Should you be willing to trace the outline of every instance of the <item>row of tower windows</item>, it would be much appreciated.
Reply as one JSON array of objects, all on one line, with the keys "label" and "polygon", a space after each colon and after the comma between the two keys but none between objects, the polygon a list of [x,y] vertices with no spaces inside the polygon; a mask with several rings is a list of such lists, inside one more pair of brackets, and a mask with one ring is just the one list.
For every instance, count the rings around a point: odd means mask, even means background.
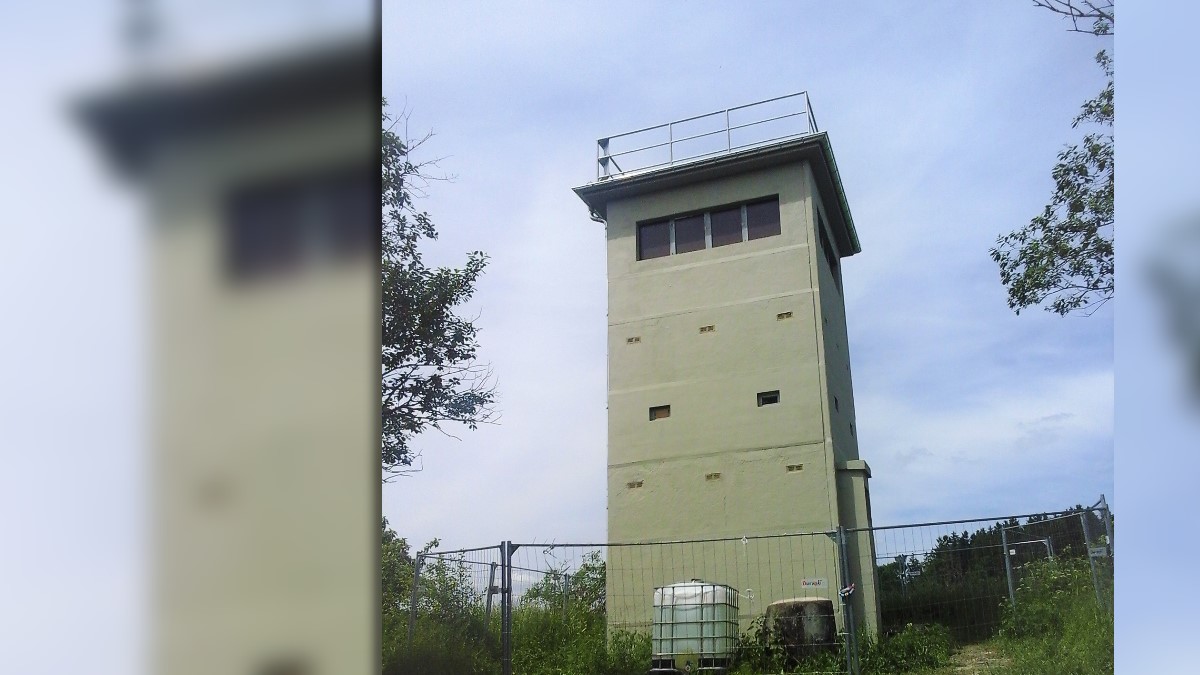
[{"label": "row of tower windows", "polygon": [[[770,391],[760,392],[756,394],[757,406],[761,407],[780,403],[780,393],[778,389]],[[671,405],[660,405],[649,407],[649,421],[653,421],[671,417]]]},{"label": "row of tower windows", "polygon": [[637,227],[637,258],[642,260],[702,250],[781,234],[778,196],[697,213],[683,214],[664,219],[641,223]]},{"label": "row of tower windows", "polygon": [[[779,390],[771,390],[773,391],[760,392],[756,394],[757,407],[779,404],[780,400],[780,394]],[[649,421],[654,421],[671,417],[671,405],[660,405],[649,407]],[[840,401],[836,395],[833,399],[835,411],[840,412]],[[851,435],[854,435],[853,423],[851,423]]]},{"label": "row of tower windows", "polygon": [[[802,464],[789,464],[784,467],[786,473],[799,473],[803,471],[804,465]],[[707,472],[704,476],[705,481],[709,482],[722,480],[722,472]],[[626,483],[626,489],[637,489],[644,486],[644,480],[633,480]]]},{"label": "row of tower windows", "polygon": [[[707,325],[699,327],[699,333],[703,334],[715,332],[716,328],[715,324]],[[793,312],[789,311],[776,314],[777,320],[785,320],[793,317]],[[641,344],[641,336],[632,336],[627,338],[627,344]]]}]

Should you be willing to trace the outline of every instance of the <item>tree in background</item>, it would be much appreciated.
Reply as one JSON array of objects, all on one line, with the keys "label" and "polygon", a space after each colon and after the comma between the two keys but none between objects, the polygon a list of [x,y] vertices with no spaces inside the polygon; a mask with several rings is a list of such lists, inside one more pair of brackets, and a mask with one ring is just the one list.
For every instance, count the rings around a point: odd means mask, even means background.
[{"label": "tree in background", "polygon": [[[1000,269],[1001,280],[1008,292],[1008,306],[1018,314],[1024,308],[1045,303],[1045,310],[1064,315],[1079,310],[1089,315],[1114,296],[1114,158],[1113,145],[1114,93],[1112,56],[1102,49],[1095,58],[1109,80],[1099,95],[1085,103],[1071,127],[1086,123],[1099,129],[1087,134],[1079,144],[1069,145],[1060,153],[1052,174],[1056,189],[1044,211],[1023,228],[999,238],[989,253]],[[1111,36],[1114,25],[1113,3],[1075,0],[1034,0],[1035,5],[1057,13],[1071,20],[1071,31]]]},{"label": "tree in background", "polygon": [[403,114],[395,121],[383,113],[382,146],[382,464],[385,480],[412,472],[421,452],[412,446],[412,437],[430,428],[442,431],[445,423],[461,423],[472,429],[494,418],[495,391],[488,367],[477,362],[477,329],[473,322],[457,315],[454,310],[470,299],[488,258],[481,252],[470,253],[463,268],[426,267],[419,248],[422,239],[435,240],[438,234],[428,213],[416,210],[413,201],[434,178],[428,172],[434,161],[414,162],[412,155],[431,135],[414,141],[393,132],[397,122],[407,118]]}]

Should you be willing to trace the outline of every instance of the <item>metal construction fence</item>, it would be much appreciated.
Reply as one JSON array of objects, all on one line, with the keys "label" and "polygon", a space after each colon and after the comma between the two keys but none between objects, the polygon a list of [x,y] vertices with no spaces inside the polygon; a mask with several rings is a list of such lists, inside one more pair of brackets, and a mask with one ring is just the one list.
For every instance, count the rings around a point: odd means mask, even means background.
[{"label": "metal construction fence", "polygon": [[957,643],[977,642],[997,634],[1006,611],[1019,612],[1017,590],[1045,560],[1087,561],[1098,605],[1111,609],[1112,587],[1111,551],[1112,521],[1103,497],[1095,505],[1070,511],[872,528],[875,564],[880,601],[880,629],[883,636],[900,631],[907,625],[939,624],[948,627]]},{"label": "metal construction fence", "polygon": [[[1038,566],[1065,565],[1075,570],[1072,583],[1088,583],[1100,607],[1111,611],[1113,522],[1103,497],[1096,504],[1067,511],[821,532],[638,543],[513,543],[419,554],[414,562],[406,641],[411,673],[462,672],[489,673],[586,672],[574,662],[608,658],[608,672],[720,672],[738,660],[775,649],[775,656],[806,664],[804,672],[859,673],[865,650],[910,626],[944,625],[958,645],[989,639],[1022,612],[1021,598],[1044,592]],[[701,608],[682,624],[668,610],[672,590],[716,592],[717,608]],[[805,611],[804,630],[788,630],[789,612]],[[453,666],[435,667],[447,650],[453,650]]]}]

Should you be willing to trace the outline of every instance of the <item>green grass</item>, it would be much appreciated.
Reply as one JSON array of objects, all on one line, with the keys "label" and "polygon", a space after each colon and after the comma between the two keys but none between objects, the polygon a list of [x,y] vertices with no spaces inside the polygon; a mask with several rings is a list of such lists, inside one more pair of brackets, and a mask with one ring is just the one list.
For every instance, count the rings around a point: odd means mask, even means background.
[{"label": "green grass", "polygon": [[1016,610],[1007,607],[997,645],[1011,660],[1010,673],[1052,673],[1056,675],[1098,675],[1114,671],[1114,630],[1110,595],[1106,591],[1098,604],[1087,558],[1059,558],[1027,564],[1021,583],[1016,590]]}]

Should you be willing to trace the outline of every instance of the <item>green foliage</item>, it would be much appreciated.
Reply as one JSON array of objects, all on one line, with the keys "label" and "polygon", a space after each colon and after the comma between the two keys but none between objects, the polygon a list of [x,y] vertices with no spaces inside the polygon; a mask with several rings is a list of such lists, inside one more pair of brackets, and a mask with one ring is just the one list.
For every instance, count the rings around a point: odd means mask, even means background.
[{"label": "green foliage", "polygon": [[[407,636],[413,561],[407,554],[407,546],[384,523],[383,615],[383,674],[388,675],[493,675],[500,673],[499,604],[494,607],[490,624],[485,624],[485,598],[474,590],[465,561],[426,558],[421,569],[414,640],[410,646]],[[651,641],[647,634],[607,630],[604,602],[605,563],[598,553],[591,553],[571,575],[552,572],[522,595],[513,611],[513,671],[528,675],[643,675],[650,665]],[[427,554],[436,541],[422,551]]]},{"label": "green foliage", "polygon": [[842,644],[826,647],[806,648],[801,651],[791,650],[783,642],[778,634],[768,628],[764,617],[759,616],[750,625],[739,637],[735,653],[733,671],[734,675],[746,675],[766,673],[809,673],[842,672],[845,667],[845,652]]},{"label": "green foliage", "polygon": [[[1114,74],[1112,56],[1102,50],[1095,58],[1107,77],[1107,84],[1096,97],[1084,103],[1081,112],[1072,122],[1073,129],[1084,123],[1099,126],[1098,130],[1084,136],[1080,143],[1067,146],[1060,154],[1052,172],[1055,190],[1044,211],[1023,228],[999,238],[989,254],[999,267],[1002,282],[1007,289],[1008,306],[1019,314],[1021,309],[1046,303],[1045,310],[1064,315],[1080,309],[1089,313],[1114,297],[1114,148],[1112,131],[1114,118]],[[1034,3],[1070,17],[1079,32],[1110,35],[1114,22],[1111,4],[1090,13],[1080,13],[1071,3],[1039,2]],[[1091,30],[1079,30],[1077,21],[1084,18],[1095,20]]]},{"label": "green foliage", "polygon": [[939,624],[919,625],[909,624],[896,633],[876,642],[865,635],[859,637],[860,666],[863,673],[912,673],[942,667],[949,663],[953,648],[953,643],[949,629]]},{"label": "green foliage", "polygon": [[[1085,546],[1066,546],[1065,542],[1083,542],[1080,518],[1032,517],[1024,524],[1009,520],[1010,535],[1028,539],[1050,538],[1057,543],[1055,559],[1048,561],[1036,546],[1014,559],[1018,571],[1017,612],[1010,610],[999,549],[1000,525],[943,536],[925,558],[897,560],[879,568],[879,589],[884,611],[884,636],[877,640],[863,632],[857,640],[862,673],[911,673],[946,667],[955,642],[993,636],[995,626],[1003,626],[998,643],[1016,672],[1095,673],[1112,672],[1112,613],[1097,607]],[[387,675],[496,674],[500,673],[499,602],[488,624],[484,620],[485,595],[476,591],[466,560],[428,556],[436,540],[416,554],[382,522],[383,672]],[[651,661],[651,640],[647,634],[608,630],[604,598],[606,567],[599,553],[591,553],[575,571],[552,570],[520,596],[513,610],[513,671],[529,675],[644,675]],[[732,671],[737,674],[845,672],[845,645],[796,653],[787,650],[759,617],[739,638]],[[415,636],[410,645],[407,636],[413,564],[422,558]],[[1105,531],[1099,519],[1089,515],[1092,533]],[[1105,589],[1111,588],[1111,568],[1105,568]],[[929,618],[896,624],[902,616]]]},{"label": "green foliage", "polygon": [[[949,628],[955,643],[977,642],[993,636],[1002,621],[1002,609],[1007,600],[1007,581],[1001,546],[1001,526],[1008,528],[1009,542],[1049,539],[1059,556],[1083,556],[1083,526],[1079,517],[1052,517],[1034,515],[1023,524],[1013,519],[971,532],[953,533],[939,537],[930,552],[923,557],[903,556],[878,568],[878,590],[881,608],[881,624],[885,633],[891,634],[909,624],[940,624]],[[1013,546],[1017,553],[1010,559],[1015,568],[1046,557],[1046,550],[1039,545]],[[1103,521],[1077,504],[1065,513],[1084,513],[1092,533],[1104,533]]]},{"label": "green foliage", "polygon": [[474,324],[453,312],[470,298],[487,261],[483,252],[470,253],[463,268],[429,267],[424,263],[419,246],[422,240],[435,240],[438,234],[428,213],[416,210],[414,202],[430,179],[428,172],[431,162],[414,162],[412,154],[429,136],[413,142],[395,134],[385,112],[382,134],[382,251],[381,270],[382,318],[382,468],[388,476],[407,473],[420,453],[410,445],[414,436],[430,428],[441,430],[445,422],[461,423],[472,429],[492,419],[495,396],[488,368],[476,363],[477,330]]},{"label": "green foliage", "polygon": [[523,606],[537,606],[545,608],[562,607],[565,593],[568,606],[580,606],[586,608],[589,612],[603,614],[605,609],[605,563],[599,552],[593,551],[586,554],[578,569],[568,576],[561,570],[552,570],[523,594],[520,601]]},{"label": "green foliage", "polygon": [[[876,641],[864,630],[857,639],[860,669],[863,674],[909,673],[942,667],[949,663],[953,649],[950,631],[946,627],[938,625],[908,625],[894,634]],[[801,674],[845,672],[846,664],[845,646],[840,643],[827,649],[811,649],[801,654],[791,653],[765,625],[764,619],[760,617],[740,636],[732,675],[758,675],[769,673]]]},{"label": "green foliage", "polygon": [[1070,675],[1094,675],[1114,672],[1114,629],[1110,595],[1098,604],[1087,558],[1061,558],[1032,562],[1025,566],[1020,584],[1016,590],[1016,611],[1006,607],[999,645],[1012,660],[1012,673],[1049,672]]}]

